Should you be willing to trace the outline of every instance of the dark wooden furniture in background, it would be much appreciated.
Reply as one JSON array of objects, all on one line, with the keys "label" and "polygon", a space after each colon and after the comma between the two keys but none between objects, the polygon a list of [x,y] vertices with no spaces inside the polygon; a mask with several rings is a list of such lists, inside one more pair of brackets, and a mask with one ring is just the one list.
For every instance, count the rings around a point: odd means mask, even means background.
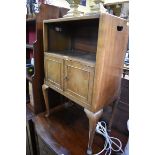
[{"label": "dark wooden furniture in background", "polygon": [[40,11],[35,17],[26,19],[26,58],[27,62],[29,59],[29,62],[31,58],[34,58],[34,74],[31,76],[27,74],[26,75],[26,94],[28,101],[27,100],[28,105],[35,114],[42,112],[45,110],[44,102],[42,92],[42,86],[44,78],[44,63],[43,44],[43,20],[45,19],[49,19],[61,17],[67,12],[67,9],[45,4],[41,4],[40,9]]},{"label": "dark wooden furniture in background", "polygon": [[34,127],[33,117],[40,112],[43,112],[45,109],[43,97],[42,92],[42,86],[44,78],[44,64],[43,43],[43,21],[44,19],[48,19],[62,17],[68,10],[64,8],[60,8],[55,6],[45,4],[41,4],[40,8],[40,12],[35,16],[32,17],[34,18],[27,18],[26,21],[26,63],[30,63],[30,59],[34,57],[34,74],[30,75],[26,73],[26,94],[27,112],[26,117],[27,115],[26,128],[26,154],[29,155],[39,155],[38,150],[38,143],[36,140],[36,133]]},{"label": "dark wooden furniture in background", "polygon": [[47,117],[50,113],[48,97],[48,89],[51,88],[56,91],[65,96],[76,103],[82,106],[89,120],[89,138],[88,145],[87,154],[92,154],[92,146],[96,125],[96,124],[103,113],[103,107],[105,107],[114,101],[117,100],[120,89],[120,84],[122,72],[124,61],[125,52],[127,48],[128,34],[128,30],[127,21],[118,17],[107,14],[100,14],[100,15],[69,18],[52,19],[48,20],[44,20],[44,56],[45,78],[43,89],[44,97],[47,110]]},{"label": "dark wooden furniture in background", "polygon": [[39,154],[37,152],[37,146],[36,139],[35,135],[36,135],[34,124],[32,119],[33,119],[35,115],[34,116],[34,112],[33,114],[32,112],[27,106],[26,111],[26,155],[35,155]]}]

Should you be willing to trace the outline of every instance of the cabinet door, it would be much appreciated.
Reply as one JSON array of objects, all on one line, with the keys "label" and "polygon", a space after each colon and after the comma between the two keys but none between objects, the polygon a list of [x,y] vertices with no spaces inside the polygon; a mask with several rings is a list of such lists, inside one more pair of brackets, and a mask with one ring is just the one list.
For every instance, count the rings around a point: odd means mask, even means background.
[{"label": "cabinet door", "polygon": [[63,86],[63,80],[62,82],[63,72],[63,59],[55,57],[49,54],[45,54],[45,80],[50,86],[57,89],[62,90]]},{"label": "cabinet door", "polygon": [[78,101],[76,102],[83,106],[85,104],[91,104],[91,100],[93,84],[94,72],[94,68],[92,67],[90,67],[82,63],[74,61],[68,60],[66,60],[65,63],[65,71],[64,86],[64,90],[66,94],[72,98],[74,98],[74,101]]}]

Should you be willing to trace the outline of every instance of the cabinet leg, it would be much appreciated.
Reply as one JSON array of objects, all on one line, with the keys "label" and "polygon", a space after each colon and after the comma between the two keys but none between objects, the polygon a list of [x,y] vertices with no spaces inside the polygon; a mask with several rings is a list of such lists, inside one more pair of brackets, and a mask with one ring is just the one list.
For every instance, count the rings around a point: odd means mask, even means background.
[{"label": "cabinet leg", "polygon": [[43,94],[45,102],[46,108],[46,115],[44,116],[49,117],[50,113],[49,103],[48,96],[48,92],[49,86],[48,86],[45,84],[43,84],[42,87]]},{"label": "cabinet leg", "polygon": [[113,123],[114,116],[116,112],[117,107],[119,100],[119,98],[113,102],[112,109],[112,113],[111,117],[109,121],[108,128],[108,132],[111,132],[112,123]]},{"label": "cabinet leg", "polygon": [[92,154],[92,146],[95,132],[96,126],[97,123],[99,119],[102,115],[103,113],[103,109],[102,109],[99,111],[95,113],[92,112],[86,109],[84,109],[85,112],[89,120],[89,139],[88,143],[87,154],[90,155]]}]

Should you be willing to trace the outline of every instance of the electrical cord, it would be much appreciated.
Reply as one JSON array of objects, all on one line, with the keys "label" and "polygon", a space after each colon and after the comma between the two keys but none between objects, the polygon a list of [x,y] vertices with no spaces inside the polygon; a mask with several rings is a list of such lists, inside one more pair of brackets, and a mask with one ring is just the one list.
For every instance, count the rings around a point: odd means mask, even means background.
[{"label": "electrical cord", "polygon": [[[99,153],[95,154],[92,155],[98,155],[102,153],[103,151],[107,151],[105,153],[105,155],[111,155],[112,151],[117,152],[122,151],[122,153],[124,153],[122,149],[122,145],[121,141],[117,138],[109,136],[107,132],[107,127],[105,122],[103,121],[99,122],[98,121],[96,128],[96,132],[100,134],[105,138],[105,142],[104,147]],[[112,144],[116,146],[118,148],[116,149],[115,150],[113,146],[112,146]],[[116,143],[117,141],[118,143],[118,144]]]}]

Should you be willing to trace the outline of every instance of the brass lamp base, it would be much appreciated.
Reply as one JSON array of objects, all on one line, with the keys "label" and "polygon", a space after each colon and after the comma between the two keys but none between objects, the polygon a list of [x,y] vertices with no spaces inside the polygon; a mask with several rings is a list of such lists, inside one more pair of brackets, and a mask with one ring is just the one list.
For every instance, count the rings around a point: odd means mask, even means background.
[{"label": "brass lamp base", "polygon": [[94,0],[94,2],[93,0],[94,4],[90,6],[90,12],[86,13],[86,15],[91,15],[103,13],[108,13],[107,10],[108,9],[105,9],[101,0]]},{"label": "brass lamp base", "polygon": [[78,4],[72,3],[71,2],[70,7],[71,8],[67,13],[67,14],[63,16],[64,18],[69,17],[78,17],[83,16],[83,12],[79,11],[78,8]]}]

